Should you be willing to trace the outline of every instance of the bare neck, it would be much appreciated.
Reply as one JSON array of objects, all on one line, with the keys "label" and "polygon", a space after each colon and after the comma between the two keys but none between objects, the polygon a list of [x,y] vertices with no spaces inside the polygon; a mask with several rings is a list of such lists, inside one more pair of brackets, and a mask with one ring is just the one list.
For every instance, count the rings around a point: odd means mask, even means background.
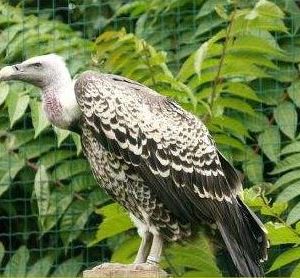
[{"label": "bare neck", "polygon": [[73,81],[69,78],[63,78],[57,79],[57,81],[43,87],[42,101],[43,105],[43,110],[45,111],[46,115],[49,120],[53,125],[63,129],[70,129],[73,124],[77,121],[80,116],[80,110],[76,100],[74,89]]}]

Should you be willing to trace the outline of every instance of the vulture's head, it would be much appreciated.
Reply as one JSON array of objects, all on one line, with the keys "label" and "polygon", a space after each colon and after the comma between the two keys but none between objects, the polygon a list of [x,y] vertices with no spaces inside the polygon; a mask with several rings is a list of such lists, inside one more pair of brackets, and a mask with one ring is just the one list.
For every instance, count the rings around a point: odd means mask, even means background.
[{"label": "vulture's head", "polygon": [[18,80],[32,84],[42,89],[42,105],[47,117],[52,124],[63,129],[69,129],[73,128],[74,124],[79,118],[81,114],[79,107],[77,103],[72,79],[64,61],[62,57],[55,54],[49,54],[45,55],[33,57],[21,63],[5,67],[0,70],[0,81]]},{"label": "vulture's head", "polygon": [[14,80],[18,80],[26,82],[32,84],[41,88],[44,88],[58,82],[69,82],[71,78],[68,70],[62,57],[55,54],[49,54],[47,55],[37,56],[24,61],[24,62],[2,68],[0,72],[0,81]]}]

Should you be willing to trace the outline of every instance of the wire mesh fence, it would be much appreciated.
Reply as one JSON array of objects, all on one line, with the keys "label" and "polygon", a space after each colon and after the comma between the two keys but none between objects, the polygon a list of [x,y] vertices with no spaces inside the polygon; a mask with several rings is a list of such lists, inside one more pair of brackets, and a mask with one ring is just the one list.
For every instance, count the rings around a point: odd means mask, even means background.
[{"label": "wire mesh fence", "polygon": [[[270,257],[264,268],[273,276],[297,276],[300,270],[298,248],[300,233],[298,222],[300,213],[299,198],[299,123],[298,118],[300,103],[299,83],[300,21],[299,3],[295,1],[227,1],[181,0],[163,1],[82,0],[22,1],[0,1],[0,55],[2,65],[20,62],[26,58],[54,52],[64,56],[73,77],[88,68],[121,74],[143,83],[172,98],[204,120],[222,152],[244,174],[245,200],[262,218],[268,229],[271,243]],[[134,256],[139,241],[130,221],[121,209],[113,204],[96,183],[82,152],[79,136],[71,132],[53,128],[42,113],[40,90],[22,83],[0,83],[0,270],[3,276],[76,276],[82,270],[111,259],[128,263]],[[202,239],[192,246],[176,246],[164,252],[163,266],[175,275],[219,276],[232,273],[234,267],[228,267],[221,246],[211,248],[206,240]],[[216,242],[216,235],[210,235]],[[294,252],[291,256],[284,252]]]}]

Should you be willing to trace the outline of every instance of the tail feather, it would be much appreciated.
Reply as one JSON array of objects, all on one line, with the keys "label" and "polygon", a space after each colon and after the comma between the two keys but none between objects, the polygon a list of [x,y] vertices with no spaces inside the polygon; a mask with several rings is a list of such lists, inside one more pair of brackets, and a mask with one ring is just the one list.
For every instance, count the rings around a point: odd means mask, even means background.
[{"label": "tail feather", "polygon": [[239,273],[243,276],[260,277],[264,276],[264,274],[261,262],[267,259],[267,254],[268,242],[266,236],[266,231],[258,217],[239,199],[234,203],[226,206],[227,213],[223,213],[224,217],[217,220],[217,224],[232,259]]}]

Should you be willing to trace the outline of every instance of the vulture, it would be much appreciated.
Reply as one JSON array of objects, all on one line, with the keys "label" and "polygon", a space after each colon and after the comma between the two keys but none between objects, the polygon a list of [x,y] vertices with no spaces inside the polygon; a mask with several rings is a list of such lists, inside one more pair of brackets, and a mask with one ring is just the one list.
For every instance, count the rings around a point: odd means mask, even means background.
[{"label": "vulture", "polygon": [[137,82],[118,75],[100,73],[96,71],[85,71],[73,80],[62,57],[54,53],[31,58],[21,63],[2,68],[0,72],[0,80],[18,80],[32,84],[41,89],[42,107],[48,119],[54,126],[80,133],[84,152],[97,182],[111,198],[126,209],[137,228],[141,239],[141,243],[133,264],[142,266],[157,265],[160,259],[164,241],[181,241],[191,236],[194,227],[204,222],[213,224],[217,226],[239,276],[259,277],[264,275],[262,264],[267,258],[268,242],[265,229],[261,221],[243,202],[239,196],[242,189],[242,183],[235,169],[218,150],[205,125],[197,117],[181,108],[176,102]]}]

